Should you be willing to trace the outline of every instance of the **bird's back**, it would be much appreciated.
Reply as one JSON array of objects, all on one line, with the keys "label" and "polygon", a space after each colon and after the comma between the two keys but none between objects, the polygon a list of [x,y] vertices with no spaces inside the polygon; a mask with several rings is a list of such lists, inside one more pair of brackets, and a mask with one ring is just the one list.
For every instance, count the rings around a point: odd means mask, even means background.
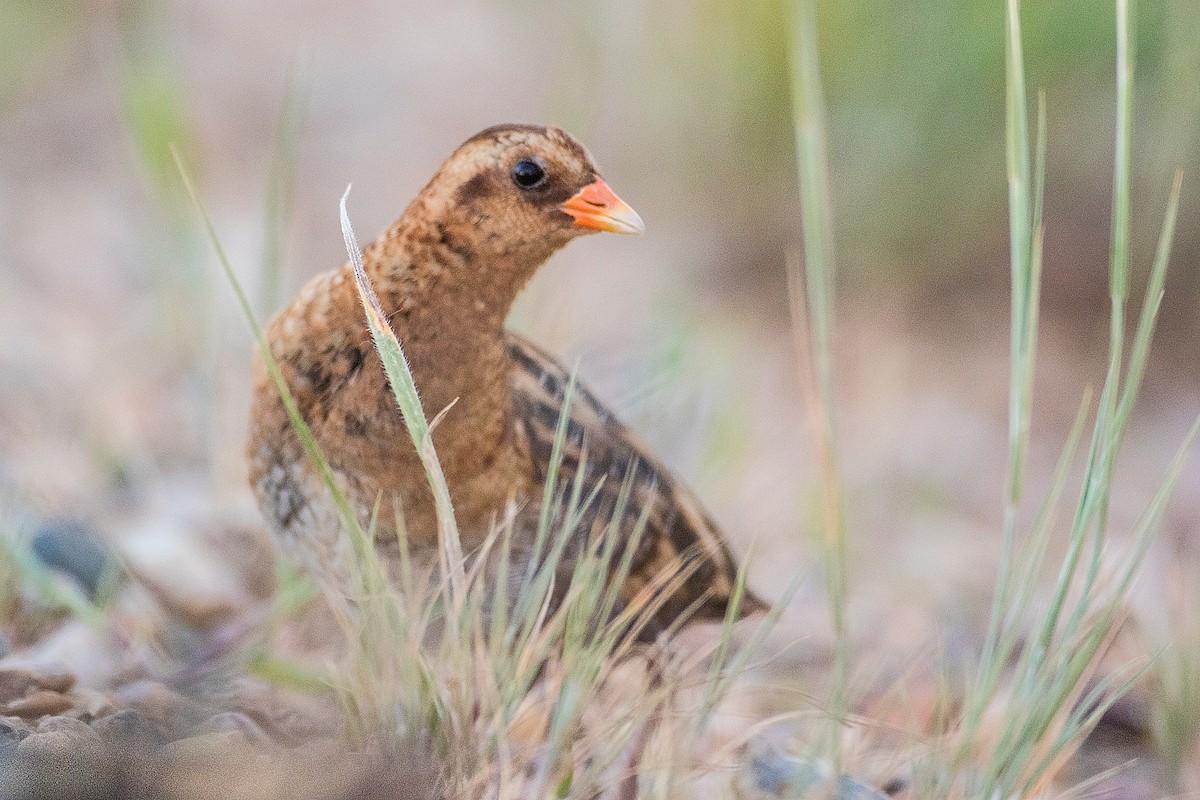
[{"label": "bird's back", "polygon": [[[670,474],[591,392],[577,382],[573,387],[557,471],[557,490],[568,497],[580,472],[584,507],[574,535],[603,528],[638,542],[621,596],[628,603],[644,589],[676,573],[681,580],[667,597],[659,597],[660,606],[641,636],[649,639],[676,622],[724,619],[736,585],[737,567],[716,525],[693,494]],[[541,486],[550,472],[555,441],[572,377],[554,358],[523,337],[509,332],[505,341],[513,366],[511,383],[515,426],[530,456],[535,480]],[[765,607],[752,593],[743,597],[739,619]]]}]

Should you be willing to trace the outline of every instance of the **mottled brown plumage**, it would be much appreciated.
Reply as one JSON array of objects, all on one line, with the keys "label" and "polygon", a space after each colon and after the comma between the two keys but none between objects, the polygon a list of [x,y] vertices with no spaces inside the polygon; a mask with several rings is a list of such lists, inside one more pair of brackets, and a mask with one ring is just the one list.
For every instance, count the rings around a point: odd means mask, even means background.
[{"label": "mottled brown plumage", "polygon": [[[428,418],[448,408],[433,433],[465,549],[479,545],[509,502],[520,504],[519,520],[527,528],[535,521],[568,376],[560,365],[529,342],[504,330],[504,321],[517,294],[550,255],[574,237],[597,230],[640,232],[640,219],[607,188],[583,147],[559,129],[512,125],[484,130],[458,148],[386,233],[363,250],[365,268],[406,354]],[[349,264],[313,279],[267,329],[269,345],[305,419],[364,522],[380,500],[379,545],[385,556],[395,545],[394,519],[401,514],[409,541],[417,547],[434,545],[437,530],[431,492],[369,335]],[[737,570],[716,528],[694,497],[651,457],[589,392],[579,387],[572,405],[561,475],[568,480],[581,470],[589,486],[606,476],[589,515],[607,522],[623,479],[633,475],[629,509],[616,530],[628,537],[643,508],[649,520],[622,595],[626,597],[681,560],[693,565],[692,577],[664,603],[649,631],[665,628],[694,606],[694,619],[723,617]],[[248,449],[251,483],[273,536],[327,581],[340,582],[347,545],[329,495],[294,434],[274,384],[260,360],[256,365]],[[748,597],[746,611],[760,606]]]}]

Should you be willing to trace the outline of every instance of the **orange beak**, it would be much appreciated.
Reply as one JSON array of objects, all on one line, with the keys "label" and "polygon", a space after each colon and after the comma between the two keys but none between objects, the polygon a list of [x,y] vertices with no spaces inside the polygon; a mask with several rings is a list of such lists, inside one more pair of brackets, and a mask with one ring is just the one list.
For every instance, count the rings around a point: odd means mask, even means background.
[{"label": "orange beak", "polygon": [[573,217],[576,226],[599,231],[627,234],[640,234],[644,232],[644,224],[639,215],[613,192],[603,179],[597,177],[594,182],[586,186],[559,207],[563,211]]}]

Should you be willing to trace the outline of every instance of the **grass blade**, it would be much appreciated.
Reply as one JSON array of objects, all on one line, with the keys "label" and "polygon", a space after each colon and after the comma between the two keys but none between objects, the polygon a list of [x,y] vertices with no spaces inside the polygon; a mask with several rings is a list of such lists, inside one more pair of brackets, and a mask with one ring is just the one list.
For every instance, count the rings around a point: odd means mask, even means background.
[{"label": "grass blade", "polygon": [[356,239],[346,208],[349,186],[340,202],[340,221],[347,251],[354,268],[356,286],[367,317],[368,324],[411,438],[421,459],[434,500],[439,529],[439,540],[453,599],[456,605],[463,601],[464,561],[451,499],[444,475],[433,444],[430,426],[425,416],[412,375],[400,344],[375,293],[365,270],[361,250]]},{"label": "grass blade", "polygon": [[820,79],[814,3],[810,0],[800,0],[791,21],[791,93],[802,215],[804,261],[802,281],[795,260],[789,265],[789,281],[792,292],[793,327],[798,338],[802,372],[812,382],[804,381],[805,405],[813,427],[817,459],[822,481],[823,520],[822,537],[828,599],[835,642],[834,687],[830,707],[835,725],[827,744],[835,762],[840,761],[840,726],[848,711],[849,634],[846,628],[847,579],[846,534],[843,493],[837,450],[832,351],[835,269],[823,92]]}]

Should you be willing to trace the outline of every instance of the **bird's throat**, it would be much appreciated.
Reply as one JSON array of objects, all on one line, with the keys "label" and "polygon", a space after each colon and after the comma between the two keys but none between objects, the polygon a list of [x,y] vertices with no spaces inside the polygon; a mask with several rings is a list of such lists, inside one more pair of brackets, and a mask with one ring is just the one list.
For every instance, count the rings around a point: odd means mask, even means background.
[{"label": "bird's throat", "polygon": [[494,459],[510,437],[505,422],[511,415],[510,374],[511,365],[504,343],[504,319],[527,277],[537,268],[496,262],[480,263],[436,228],[404,226],[404,218],[390,231],[366,249],[363,264],[407,358],[427,418],[433,418],[449,407],[433,436],[448,473],[470,474],[482,463]]}]

